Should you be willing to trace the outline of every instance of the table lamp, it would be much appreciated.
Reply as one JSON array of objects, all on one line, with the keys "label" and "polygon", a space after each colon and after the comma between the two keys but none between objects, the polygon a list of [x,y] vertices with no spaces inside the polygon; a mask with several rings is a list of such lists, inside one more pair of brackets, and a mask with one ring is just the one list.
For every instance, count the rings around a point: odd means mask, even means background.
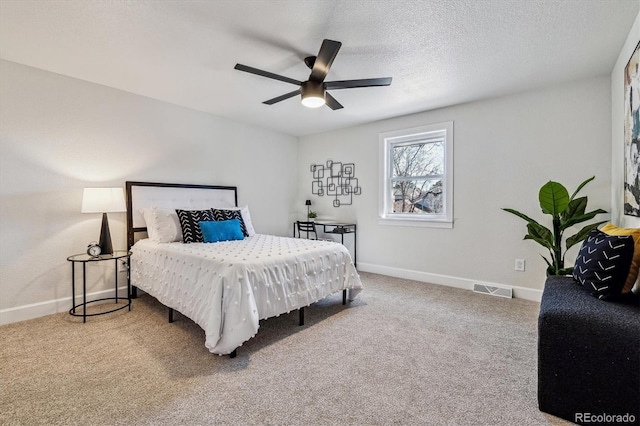
[{"label": "table lamp", "polygon": [[81,213],[102,213],[102,224],[99,242],[102,254],[112,254],[113,250],[108,222],[107,215],[108,212],[125,212],[126,210],[124,199],[124,193],[122,188],[84,188]]},{"label": "table lamp", "polygon": [[307,219],[308,221],[310,211],[311,201],[312,200],[306,200],[305,204],[308,208],[308,212]]}]

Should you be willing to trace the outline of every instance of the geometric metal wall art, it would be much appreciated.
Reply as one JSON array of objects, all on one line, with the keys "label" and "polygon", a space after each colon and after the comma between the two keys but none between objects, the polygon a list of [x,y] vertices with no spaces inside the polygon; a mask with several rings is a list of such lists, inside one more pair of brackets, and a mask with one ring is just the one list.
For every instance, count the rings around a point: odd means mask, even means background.
[{"label": "geometric metal wall art", "polygon": [[327,159],[326,164],[312,164],[310,170],[313,176],[312,185],[312,194],[320,196],[329,196],[334,197],[333,202],[333,207],[339,207],[342,205],[351,205],[353,201],[353,195],[361,195],[361,188],[355,175],[355,163],[349,163],[335,162]]}]

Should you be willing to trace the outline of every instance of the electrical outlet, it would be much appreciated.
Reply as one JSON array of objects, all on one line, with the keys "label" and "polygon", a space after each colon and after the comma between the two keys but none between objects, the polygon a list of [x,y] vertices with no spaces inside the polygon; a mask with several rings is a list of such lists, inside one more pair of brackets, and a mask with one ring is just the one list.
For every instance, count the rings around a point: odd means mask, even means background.
[{"label": "electrical outlet", "polygon": [[525,260],[523,259],[515,259],[515,270],[518,271],[525,271]]}]

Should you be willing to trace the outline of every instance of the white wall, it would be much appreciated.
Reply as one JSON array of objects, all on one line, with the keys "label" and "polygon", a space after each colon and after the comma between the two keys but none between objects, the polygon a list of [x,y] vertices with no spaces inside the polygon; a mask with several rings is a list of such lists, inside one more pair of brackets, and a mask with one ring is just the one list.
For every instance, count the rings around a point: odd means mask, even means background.
[{"label": "white wall", "polygon": [[[290,234],[291,213],[297,189],[296,179],[297,138],[117,90],[6,61],[0,63],[0,324],[69,309],[71,272],[67,256],[85,251],[88,241],[99,239],[100,215],[80,214],[82,188],[89,186],[123,186],[126,180],[238,185],[239,204],[250,206],[255,227],[261,233]],[[114,248],[125,248],[125,214],[109,214]],[[112,278],[109,270],[91,264],[89,292],[101,291]]]},{"label": "white wall", "polygon": [[624,70],[640,38],[640,12],[636,18],[630,32],[617,60],[611,75],[612,130],[611,131],[612,153],[612,222],[623,227],[635,227],[640,228],[640,218],[624,215],[624,102]]},{"label": "white wall", "polygon": [[[536,243],[521,240],[525,233],[525,222],[499,209],[512,207],[542,221],[549,219],[540,212],[537,197],[539,188],[550,179],[566,185],[571,192],[586,178],[595,175],[597,179],[585,188],[592,208],[610,209],[611,189],[611,98],[608,76],[603,76],[516,95],[472,103],[390,119],[356,127],[301,138],[299,146],[299,171],[300,183],[297,203],[300,217],[305,211],[304,200],[310,198],[319,215],[357,221],[359,232],[358,269],[385,273],[467,288],[475,280],[523,288],[515,292],[521,297],[537,298],[544,283],[546,265],[537,253],[544,253]],[[379,225],[377,221],[378,201],[378,133],[442,122],[454,121],[454,221],[454,229],[415,228]],[[333,208],[330,197],[311,196],[311,165],[329,160],[355,163],[363,194],[354,198],[354,206]],[[515,258],[525,258],[526,272],[514,272]],[[574,255],[567,258],[573,263]]]},{"label": "white wall", "polygon": [[[239,185],[239,204],[249,204],[258,232],[289,235],[292,220],[305,214],[304,200],[310,198],[320,216],[357,221],[359,227],[358,262],[360,268],[464,287],[475,281],[516,286],[522,296],[535,298],[544,283],[544,265],[537,244],[522,240],[525,223],[499,209],[510,206],[545,221],[536,202],[538,188],[549,179],[558,180],[572,189],[585,178],[594,174],[598,178],[586,188],[591,208],[613,209],[614,219],[624,226],[640,226],[635,218],[620,215],[616,197],[621,197],[622,167],[621,128],[614,123],[621,120],[621,74],[638,34],[638,18],[610,78],[594,78],[512,96],[455,106],[302,138],[297,146],[295,137],[239,123],[121,91],[5,61],[0,61],[0,324],[66,309],[70,306],[70,267],[65,257],[83,251],[89,241],[98,239],[100,216],[79,214],[83,186],[122,186],[125,180],[140,180]],[[454,230],[378,226],[378,133],[450,120],[454,120],[455,148]],[[310,164],[330,160],[354,162],[364,195],[355,197],[354,206],[332,207],[330,198],[311,196]],[[109,215],[114,247],[125,247],[124,214]],[[93,268],[89,291],[101,291],[112,277],[103,269]],[[515,257],[527,259],[527,271],[523,273],[512,270]]]}]

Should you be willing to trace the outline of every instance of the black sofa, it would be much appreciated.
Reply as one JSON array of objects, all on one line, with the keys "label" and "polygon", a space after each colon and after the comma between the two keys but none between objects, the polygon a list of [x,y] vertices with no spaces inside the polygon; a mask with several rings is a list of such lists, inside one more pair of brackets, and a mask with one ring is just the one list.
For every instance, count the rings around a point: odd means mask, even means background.
[{"label": "black sofa", "polygon": [[[542,297],[538,322],[538,401],[540,410],[579,424],[615,424],[640,425],[640,307],[635,305],[606,302],[593,297],[587,289],[579,285],[570,277],[548,277]],[[626,415],[628,417],[609,417]]]}]

